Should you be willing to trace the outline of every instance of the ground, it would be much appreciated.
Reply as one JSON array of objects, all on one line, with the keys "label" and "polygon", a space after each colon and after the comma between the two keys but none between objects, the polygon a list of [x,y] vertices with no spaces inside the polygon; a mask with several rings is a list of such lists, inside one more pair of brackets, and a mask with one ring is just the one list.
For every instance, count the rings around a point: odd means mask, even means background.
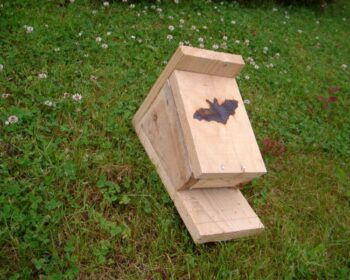
[{"label": "ground", "polygon": [[[3,0],[0,5],[0,210],[0,279],[258,279],[348,279],[350,272],[350,204],[350,120],[349,116],[350,96],[350,2],[338,0],[324,9],[280,6],[244,7],[233,2],[175,1],[148,2],[112,1],[108,4],[98,1],[38,1]],[[241,92],[268,170],[266,175],[246,186],[242,191],[267,228],[262,234],[234,241],[195,245],[189,235],[133,129],[131,119],[179,43],[243,55],[246,65],[238,77]]]}]

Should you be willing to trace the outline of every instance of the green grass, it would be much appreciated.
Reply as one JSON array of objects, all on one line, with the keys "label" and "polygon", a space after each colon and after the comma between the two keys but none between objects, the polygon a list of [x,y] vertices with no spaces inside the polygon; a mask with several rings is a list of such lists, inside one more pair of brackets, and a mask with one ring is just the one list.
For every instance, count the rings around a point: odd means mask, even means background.
[{"label": "green grass", "polygon": [[[113,1],[107,9],[98,1],[24,1],[4,0],[0,9],[0,62],[3,66],[0,76],[0,93],[11,94],[0,100],[0,279],[146,279],[347,279],[350,274],[350,184],[349,180],[350,168],[350,69],[342,65],[350,65],[350,2],[343,0],[329,6],[324,12],[300,7],[275,7],[246,8],[230,2],[182,1],[177,5],[171,1],[164,3],[141,2],[131,9],[130,2]],[[180,41],[199,47],[200,36],[207,48],[224,43],[223,36],[227,36],[227,48],[219,50],[243,55],[246,65],[239,78],[242,97],[251,101],[246,106],[258,141],[263,151],[268,174],[246,186],[243,192],[266,226],[264,233],[254,237],[227,242],[198,245],[194,244],[137,137],[131,125],[131,119]],[[287,149],[281,154],[262,142],[265,138],[274,143],[279,140]],[[320,102],[320,97],[329,98],[329,89],[335,87],[336,103]],[[81,94],[83,99],[79,102],[63,97],[64,92]],[[18,123],[5,123],[10,115],[18,116]],[[33,26],[33,32],[27,33],[24,25]],[[250,64],[248,57],[253,58],[259,69]],[[47,79],[39,79],[39,73],[47,73]],[[169,24],[175,26],[174,32],[168,29]],[[95,42],[98,36],[102,37],[102,43]],[[108,44],[107,50],[100,47],[104,43]],[[200,31],[191,30],[192,24]]]}]

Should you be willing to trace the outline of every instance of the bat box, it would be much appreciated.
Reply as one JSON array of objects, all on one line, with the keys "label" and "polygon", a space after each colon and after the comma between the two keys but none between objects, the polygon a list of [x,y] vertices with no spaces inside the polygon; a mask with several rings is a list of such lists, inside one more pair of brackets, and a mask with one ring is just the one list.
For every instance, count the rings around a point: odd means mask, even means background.
[{"label": "bat box", "polygon": [[170,60],[134,117],[133,122],[136,131],[148,155],[153,163],[187,228],[196,243],[231,239],[253,234],[263,229],[263,225],[237,187],[267,172],[258,146],[235,78],[245,64],[241,56],[183,46],[180,46]]}]

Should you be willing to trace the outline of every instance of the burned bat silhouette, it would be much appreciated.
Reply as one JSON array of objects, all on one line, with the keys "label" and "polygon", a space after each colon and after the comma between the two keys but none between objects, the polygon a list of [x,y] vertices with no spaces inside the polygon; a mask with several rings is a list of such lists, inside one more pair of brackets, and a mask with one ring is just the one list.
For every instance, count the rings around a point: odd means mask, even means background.
[{"label": "burned bat silhouette", "polygon": [[235,99],[229,100],[225,100],[221,105],[219,104],[217,99],[215,97],[213,102],[206,100],[206,102],[211,106],[207,109],[205,108],[201,108],[196,111],[193,116],[194,118],[199,120],[214,121],[221,123],[226,124],[228,120],[230,115],[234,115],[236,109],[237,109],[238,105],[238,101],[234,100]]}]

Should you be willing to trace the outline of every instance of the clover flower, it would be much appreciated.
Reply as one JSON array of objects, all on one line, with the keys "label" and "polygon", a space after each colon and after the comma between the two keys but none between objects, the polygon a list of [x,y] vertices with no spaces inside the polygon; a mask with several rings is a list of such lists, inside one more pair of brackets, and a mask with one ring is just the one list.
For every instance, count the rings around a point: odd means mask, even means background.
[{"label": "clover flower", "polygon": [[18,117],[16,115],[13,115],[9,116],[7,120],[7,124],[13,124],[18,122]]},{"label": "clover flower", "polygon": [[73,100],[78,102],[82,100],[82,98],[83,98],[81,94],[76,93],[76,95],[75,93],[72,97]]}]

